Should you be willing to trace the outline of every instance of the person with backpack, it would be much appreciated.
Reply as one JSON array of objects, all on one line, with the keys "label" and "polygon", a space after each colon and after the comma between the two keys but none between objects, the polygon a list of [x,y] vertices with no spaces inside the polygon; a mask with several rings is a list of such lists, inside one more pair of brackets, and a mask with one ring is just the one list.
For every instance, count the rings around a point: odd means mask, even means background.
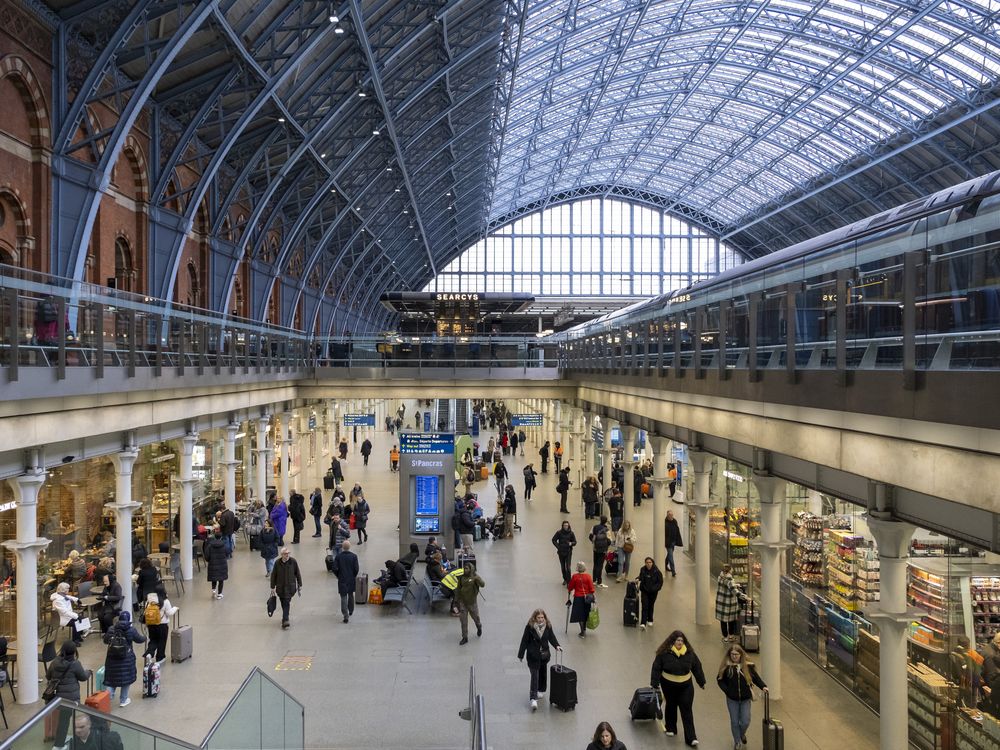
[{"label": "person with backpack", "polygon": [[524,482],[524,498],[530,501],[533,489],[537,486],[537,473],[533,468],[533,463],[528,463],[523,470]]},{"label": "person with backpack", "polygon": [[231,558],[235,545],[235,535],[240,527],[239,522],[233,510],[225,507],[218,516],[218,523],[222,533],[222,537],[226,545],[227,553],[227,557]]},{"label": "person with backpack", "polygon": [[502,498],[505,485],[508,474],[507,469],[501,458],[495,462],[493,469],[494,481],[498,499]]},{"label": "person with backpack", "polygon": [[611,544],[610,531],[607,525],[608,520],[606,516],[602,515],[599,523],[595,525],[589,535],[589,538],[593,545],[593,561],[594,569],[593,578],[595,585],[607,589],[607,585],[603,583],[603,573],[606,556]]},{"label": "person with backpack", "polygon": [[476,525],[470,502],[465,502],[460,505],[456,502],[456,508],[455,527],[458,533],[460,541],[460,548],[471,551],[473,546],[475,526]]},{"label": "person with backpack", "polygon": [[293,537],[292,544],[300,544],[300,534],[303,528],[306,515],[305,504],[304,505],[305,498],[293,488],[290,493],[290,500],[288,508],[288,513],[293,525]]},{"label": "person with backpack", "polygon": [[611,521],[611,527],[612,531],[616,531],[622,526],[624,514],[624,499],[617,483],[613,482],[611,487],[610,496],[605,492],[605,500],[608,506],[608,511]]},{"label": "person with backpack", "polygon": [[165,660],[170,618],[179,612],[179,608],[172,605],[167,597],[165,588],[161,582],[147,597],[143,614],[143,621],[146,626],[148,634],[148,642],[142,657],[152,656],[157,665],[162,664]]},{"label": "person with backpack", "polygon": [[462,477],[466,495],[471,494],[473,484],[476,482],[477,478],[476,472],[472,466],[467,466],[463,471]]},{"label": "person with backpack", "polygon": [[[121,688],[120,708],[132,703],[128,696],[129,688],[137,679],[136,659],[132,644],[146,642],[146,638],[133,626],[130,612],[122,611],[115,625],[103,637],[104,643],[108,645],[105,663],[104,684],[110,693],[111,700],[114,701],[116,689]],[[224,548],[220,540],[220,548]]]},{"label": "person with backpack", "polygon": [[[78,651],[77,644],[69,640],[63,643],[57,656],[48,666],[45,673],[46,678],[55,688],[53,699],[58,698],[79,703],[81,698],[80,683],[87,682],[90,676],[78,658]],[[70,708],[60,711],[56,730],[54,736],[54,746],[59,747],[63,746],[73,712]],[[46,690],[50,689],[48,684]]]},{"label": "person with backpack", "polygon": [[559,469],[559,477],[556,489],[560,497],[560,512],[567,514],[570,512],[567,507],[568,495],[568,490],[572,483],[569,477],[569,468]]},{"label": "person with backpack", "polygon": [[541,459],[541,474],[548,474],[548,464],[550,452],[550,442],[546,440],[539,452]]},{"label": "person with backpack", "polygon": [[310,498],[310,508],[309,513],[314,517],[315,532],[311,537],[318,538],[322,536],[321,525],[321,518],[323,514],[323,506],[322,492],[320,488],[316,487]]},{"label": "person with backpack", "polygon": [[[41,346],[58,346],[59,342],[58,331],[58,299],[50,295],[39,302],[36,306],[34,322],[34,334],[36,343]],[[65,329],[69,331],[68,311]]]},{"label": "person with backpack", "polygon": [[468,562],[463,567],[464,572],[458,580],[458,584],[455,590],[455,600],[458,605],[462,636],[459,645],[464,645],[468,643],[468,621],[470,614],[475,624],[478,638],[482,636],[483,629],[478,607],[478,598],[480,590],[485,587],[485,582],[476,572],[475,564]]},{"label": "person with backpack", "polygon": [[551,623],[544,610],[539,608],[532,613],[524,629],[518,651],[518,659],[523,661],[526,655],[530,675],[529,694],[529,701],[532,712],[537,710],[538,698],[546,692],[547,684],[548,663],[551,657],[551,649],[563,651],[554,633]]}]

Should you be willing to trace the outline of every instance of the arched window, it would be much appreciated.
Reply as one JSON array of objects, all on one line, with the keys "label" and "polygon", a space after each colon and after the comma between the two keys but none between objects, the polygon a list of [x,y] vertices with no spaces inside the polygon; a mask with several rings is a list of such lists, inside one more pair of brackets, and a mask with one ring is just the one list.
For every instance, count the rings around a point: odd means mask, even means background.
[{"label": "arched window", "polygon": [[201,298],[199,278],[197,268],[193,262],[188,262],[187,266],[188,280],[188,286],[187,305],[194,307],[201,306]]},{"label": "arched window", "polygon": [[648,297],[684,287],[744,262],[744,258],[735,250],[703,230],[657,207],[609,198],[590,198],[557,205],[523,216],[499,228],[451,261],[423,291],[448,292],[499,292],[550,295]]},{"label": "arched window", "polygon": [[115,243],[115,287],[120,290],[129,292],[133,291],[133,287],[135,272],[132,253],[127,241],[123,238],[119,237]]}]

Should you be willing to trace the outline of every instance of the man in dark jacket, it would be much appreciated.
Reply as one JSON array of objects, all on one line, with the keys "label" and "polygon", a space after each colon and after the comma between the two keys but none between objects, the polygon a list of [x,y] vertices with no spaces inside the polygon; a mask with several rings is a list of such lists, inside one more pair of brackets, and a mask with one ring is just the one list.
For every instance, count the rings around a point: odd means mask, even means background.
[{"label": "man in dark jacket", "polygon": [[314,517],[315,531],[312,538],[318,538],[322,536],[321,525],[321,516],[323,515],[322,502],[323,504],[321,488],[316,487],[310,498],[310,515]]},{"label": "man in dark jacket", "polygon": [[550,442],[546,440],[539,452],[541,459],[541,473],[544,474],[548,473],[548,464],[550,452]]},{"label": "man in dark jacket", "polygon": [[[70,744],[66,746],[72,750],[122,750],[123,742],[118,732],[111,730],[104,719],[92,719],[88,714],[76,713],[74,720],[74,735]],[[64,709],[68,715],[72,711]]]},{"label": "man in dark jacket", "polygon": [[563,582],[564,586],[568,585],[571,577],[570,563],[573,549],[577,543],[575,535],[571,528],[569,521],[563,521],[561,527],[552,537],[552,543],[557,550]]},{"label": "man in dark jacket", "polygon": [[560,512],[566,514],[570,513],[567,506],[568,491],[571,484],[569,477],[569,467],[559,470],[559,477],[556,489],[560,497]]},{"label": "man in dark jacket", "polygon": [[459,533],[462,548],[471,551],[473,546],[475,522],[471,507],[468,503],[463,503],[460,511],[457,512],[456,527]]},{"label": "man in dark jacket", "polygon": [[666,550],[666,567],[670,572],[673,577],[676,577],[676,570],[674,560],[674,548],[683,546],[679,523],[675,518],[672,511],[668,511],[666,515],[664,523],[665,531],[664,535]]},{"label": "man in dark jacket", "polygon": [[304,503],[305,498],[293,488],[290,493],[289,509],[289,517],[291,518],[293,526],[293,537],[292,544],[296,544],[300,543],[300,534],[303,528],[306,515],[306,511]]},{"label": "man in dark jacket", "polygon": [[363,462],[366,467],[368,465],[369,457],[372,451],[372,444],[370,440],[366,438],[363,442],[360,448],[360,452],[363,457]]},{"label": "man in dark jacket", "polygon": [[343,622],[348,624],[350,616],[354,614],[357,577],[360,571],[359,559],[351,550],[351,544],[349,540],[345,540],[342,545],[340,553],[334,558],[333,571],[338,579],[338,591],[340,595]]},{"label": "man in dark jacket", "polygon": [[605,558],[611,543],[610,535],[611,533],[607,525],[607,517],[602,515],[600,518],[600,523],[594,526],[588,537],[593,544],[593,580],[595,585],[603,588],[607,588],[607,584],[603,584],[603,575]]},{"label": "man in dark jacket", "polygon": [[276,595],[281,603],[282,615],[281,627],[286,630],[289,626],[289,614],[291,598],[297,593],[301,596],[302,580],[297,561],[290,556],[290,550],[286,547],[281,549],[279,558],[274,565],[271,574],[270,581],[272,593]]},{"label": "man in dark jacket", "polygon": [[330,551],[334,556],[338,555],[342,546],[343,542],[350,539],[350,529],[348,523],[342,519],[341,515],[335,512],[330,518],[330,542],[329,547]]},{"label": "man in dark jacket", "polygon": [[337,483],[342,483],[344,480],[344,476],[339,458],[333,457],[331,461],[331,471]]},{"label": "man in dark jacket", "polygon": [[228,508],[224,508],[222,511],[218,521],[226,547],[226,556],[231,558],[234,547],[234,538],[237,528],[237,520],[234,512]]},{"label": "man in dark jacket", "polygon": [[610,497],[605,493],[605,499],[608,505],[608,511],[611,521],[611,530],[615,532],[621,527],[624,515],[624,499],[617,483],[613,483]]}]

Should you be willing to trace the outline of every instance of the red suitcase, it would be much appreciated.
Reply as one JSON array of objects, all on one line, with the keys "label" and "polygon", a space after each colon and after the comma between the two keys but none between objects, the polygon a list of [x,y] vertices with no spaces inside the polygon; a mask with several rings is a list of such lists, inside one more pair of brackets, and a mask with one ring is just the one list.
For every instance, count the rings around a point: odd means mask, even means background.
[{"label": "red suitcase", "polygon": [[89,695],[84,702],[86,706],[105,713],[111,713],[111,698],[109,690],[101,690]]}]

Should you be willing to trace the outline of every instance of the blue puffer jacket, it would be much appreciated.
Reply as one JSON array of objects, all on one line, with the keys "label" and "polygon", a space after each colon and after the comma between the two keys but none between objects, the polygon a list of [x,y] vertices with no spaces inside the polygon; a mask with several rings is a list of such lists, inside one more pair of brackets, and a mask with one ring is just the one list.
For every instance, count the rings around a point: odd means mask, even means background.
[{"label": "blue puffer jacket", "polygon": [[[134,628],[131,621],[130,613],[126,611],[120,614],[119,619],[104,636],[103,641],[110,646],[106,655],[104,684],[109,687],[119,687],[130,685],[136,681],[137,677],[136,657],[132,647],[132,643],[143,643],[147,638]],[[116,632],[124,635],[128,643],[124,656],[115,656],[111,654],[110,644]]]}]

